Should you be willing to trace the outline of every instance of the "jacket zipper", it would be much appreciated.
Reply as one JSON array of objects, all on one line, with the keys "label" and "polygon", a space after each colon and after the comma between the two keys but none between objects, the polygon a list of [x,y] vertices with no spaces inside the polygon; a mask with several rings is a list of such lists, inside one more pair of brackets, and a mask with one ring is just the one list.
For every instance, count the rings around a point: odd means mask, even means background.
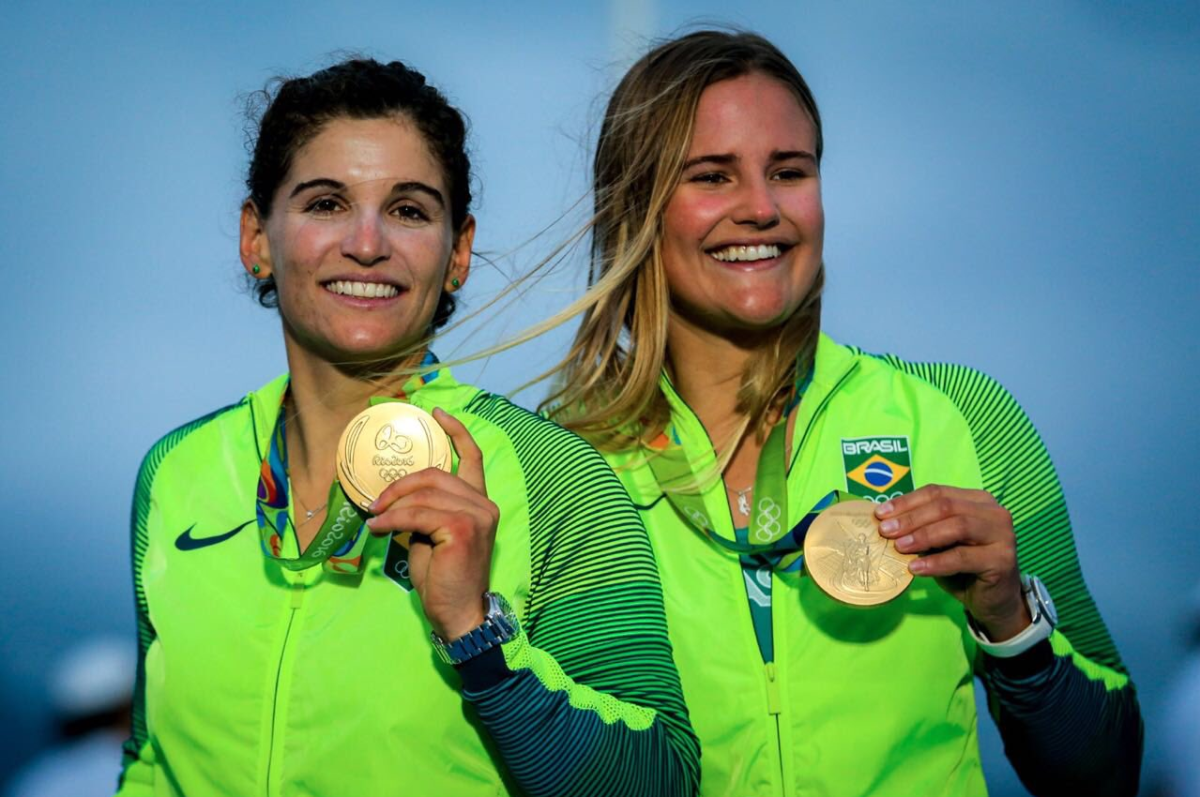
[{"label": "jacket zipper", "polygon": [[[783,703],[779,681],[779,672],[774,662],[767,662],[765,666],[767,684],[768,712],[774,722],[774,732],[781,791],[785,795],[791,792],[786,779],[785,752],[782,741],[782,717]],[[791,465],[799,460],[799,454],[815,423],[835,393],[857,368],[856,361],[841,376],[837,381],[825,394],[812,413],[798,439],[793,441],[792,453],[785,477],[790,476]],[[772,602],[772,620],[774,620],[774,602]]]},{"label": "jacket zipper", "polygon": [[284,638],[280,650],[272,695],[271,717],[266,778],[266,787],[265,792],[268,797],[272,794],[271,785],[271,778],[276,742],[276,723],[278,718],[279,692],[284,664],[287,654],[291,628],[302,604],[306,584],[302,582],[292,583],[290,607]]},{"label": "jacket zipper", "polygon": [[[774,662],[764,663],[767,690],[768,714],[774,722],[774,733],[781,788],[784,795],[789,791],[785,779],[784,754],[781,729],[782,699],[778,678],[778,671]],[[798,461],[800,451],[807,439],[815,422],[842,384],[857,370],[858,362],[854,361],[842,374],[830,389],[826,392],[808,420],[798,440],[793,440],[791,456],[785,472],[785,480],[790,474],[792,464]],[[697,425],[704,434],[710,448],[715,451],[712,441],[703,425],[690,407],[676,394],[682,404],[691,414]]]}]

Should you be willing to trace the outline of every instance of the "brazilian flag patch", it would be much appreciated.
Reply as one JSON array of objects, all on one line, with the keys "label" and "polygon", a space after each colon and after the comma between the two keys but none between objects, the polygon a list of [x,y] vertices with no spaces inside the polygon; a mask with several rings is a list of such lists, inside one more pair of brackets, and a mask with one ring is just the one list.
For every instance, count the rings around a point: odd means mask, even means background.
[{"label": "brazilian flag patch", "polygon": [[841,440],[846,477],[846,486],[849,493],[877,502],[882,502],[914,490],[909,440],[907,436],[892,437],[868,437]]}]

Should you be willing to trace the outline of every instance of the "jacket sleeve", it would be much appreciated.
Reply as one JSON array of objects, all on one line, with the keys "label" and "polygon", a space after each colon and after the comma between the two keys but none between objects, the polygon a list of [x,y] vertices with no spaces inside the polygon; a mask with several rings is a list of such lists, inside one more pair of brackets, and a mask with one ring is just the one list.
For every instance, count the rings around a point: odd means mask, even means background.
[{"label": "jacket sleeve", "polygon": [[987,436],[989,444],[977,443],[985,473],[985,486],[1012,515],[1017,542],[1018,560],[1023,571],[1038,575],[1046,584],[1057,608],[1058,627],[1049,641],[1015,660],[1001,660],[979,653],[980,670],[1007,755],[1026,787],[1035,795],[1073,793],[1100,795],[1137,794],[1143,750],[1143,725],[1135,688],[1083,579],[1063,493],[1044,444],[1023,411],[1004,390],[992,382],[998,412],[1008,416]]},{"label": "jacket sleeve", "polygon": [[148,529],[152,506],[151,486],[158,465],[169,448],[169,441],[164,440],[155,446],[142,462],[134,493],[131,515],[131,554],[138,643],[138,660],[133,703],[131,736],[123,745],[122,764],[118,784],[118,797],[148,797],[154,793],[154,780],[157,767],[148,736],[145,707],[145,661],[146,653],[155,636],[142,583],[142,565],[148,542]]},{"label": "jacket sleeve", "polygon": [[1004,742],[1006,754],[1025,786],[1035,795],[1074,793],[1100,795],[1137,793],[1143,747],[1143,726],[1135,688],[1083,580],[1063,493],[1045,446],[1024,411],[1004,388],[987,376],[960,366],[905,363],[897,360],[893,363],[934,383],[957,405],[970,428],[985,487],[1012,515],[1021,570],[1040,576],[1054,599],[1058,615],[1058,628],[1048,641],[1007,662],[978,653],[976,666],[989,696],[989,706]]},{"label": "jacket sleeve", "polygon": [[473,704],[521,789],[530,796],[637,795],[695,795],[699,779],[699,746],[689,722],[667,635],[661,588],[647,535],[623,487],[604,460],[580,438],[505,402],[475,411],[507,429],[525,477],[530,506],[531,585],[519,636],[460,667],[465,699]]}]

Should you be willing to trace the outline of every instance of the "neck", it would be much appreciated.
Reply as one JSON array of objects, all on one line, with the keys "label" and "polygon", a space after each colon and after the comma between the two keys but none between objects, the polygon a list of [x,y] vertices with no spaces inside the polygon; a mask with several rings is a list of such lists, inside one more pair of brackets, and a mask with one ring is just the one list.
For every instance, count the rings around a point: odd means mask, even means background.
[{"label": "neck", "polygon": [[[737,395],[746,366],[763,341],[761,336],[747,334],[744,339],[722,336],[673,316],[668,339],[668,350],[675,387],[681,398],[690,406],[704,426],[717,449],[718,456],[728,455],[723,475],[735,524],[742,525],[749,522],[737,498],[737,492],[750,488],[755,483],[759,456],[764,443],[749,429],[734,438],[745,417],[737,411]],[[787,431],[789,447],[792,428],[790,423]]]},{"label": "neck", "polygon": [[[336,448],[342,432],[351,419],[367,407],[371,396],[396,393],[423,358],[424,350],[394,365],[378,363],[377,370],[339,366],[305,353],[296,353],[288,345],[290,379],[286,403],[288,460],[294,491],[298,493],[302,505],[311,510],[323,501],[335,475]],[[385,370],[395,372],[394,376],[381,375]]]},{"label": "neck", "polygon": [[679,395],[697,415],[718,448],[724,448],[726,438],[734,432],[743,419],[737,410],[737,395],[746,365],[755,349],[741,341],[733,340],[700,328],[673,315],[668,338],[668,352],[674,385]]}]

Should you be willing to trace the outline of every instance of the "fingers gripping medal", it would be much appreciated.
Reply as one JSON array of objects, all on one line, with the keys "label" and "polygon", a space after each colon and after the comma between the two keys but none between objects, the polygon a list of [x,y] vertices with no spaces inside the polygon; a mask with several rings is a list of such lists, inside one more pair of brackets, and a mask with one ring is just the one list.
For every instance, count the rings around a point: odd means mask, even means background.
[{"label": "fingers gripping medal", "polygon": [[871,606],[884,603],[900,595],[913,580],[907,564],[917,555],[897,552],[893,540],[880,536],[872,502],[863,500],[837,503],[820,513],[809,528],[804,543],[805,566],[816,584],[828,595],[841,602],[861,606]]},{"label": "fingers gripping medal", "polygon": [[[366,510],[391,483],[411,473],[430,467],[450,472],[452,463],[451,446],[447,435],[431,414],[413,405],[397,401],[386,400],[375,403],[351,420],[343,432],[337,448],[337,472],[342,489],[354,504]],[[400,540],[407,544],[408,535],[404,535]]]}]

